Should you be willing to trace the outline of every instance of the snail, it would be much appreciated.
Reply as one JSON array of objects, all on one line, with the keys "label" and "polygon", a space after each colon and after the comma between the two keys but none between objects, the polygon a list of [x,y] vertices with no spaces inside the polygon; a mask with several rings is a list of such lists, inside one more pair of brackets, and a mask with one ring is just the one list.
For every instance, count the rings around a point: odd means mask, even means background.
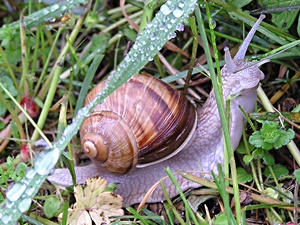
[{"label": "snail", "polygon": [[[105,100],[104,104],[96,107],[91,114],[83,123],[80,130],[81,140],[84,151],[94,162],[89,165],[75,168],[77,183],[84,183],[87,178],[98,175],[110,182],[120,183],[115,192],[124,198],[124,205],[129,205],[140,202],[150,187],[160,179],[166,177],[164,170],[167,166],[173,171],[182,190],[198,187],[199,185],[184,179],[175,172],[182,171],[189,171],[199,175],[199,171],[216,171],[217,164],[223,164],[223,144],[222,129],[214,92],[212,90],[207,100],[201,108],[194,109],[193,105],[181,94],[170,86],[155,78],[145,75],[135,75],[130,81],[124,84]],[[253,111],[256,100],[256,90],[260,80],[264,79],[264,74],[258,67],[259,65],[244,61],[245,54],[249,44],[264,16],[262,15],[256,22],[242,44],[234,59],[231,58],[228,48],[225,48],[225,60],[226,64],[221,71],[224,102],[230,95],[235,95],[230,104],[230,116],[229,127],[233,150],[237,147],[241,138],[243,124],[245,120],[239,106],[243,108],[247,113]],[[72,181],[69,172],[65,169],[57,169],[47,180],[63,186],[71,185]],[[157,187],[149,198],[147,202],[158,202],[164,200],[164,196],[160,187]],[[175,197],[178,193],[174,185],[172,185],[170,179],[165,179],[164,182],[170,197]],[[102,88],[103,83],[99,83],[87,96],[86,103]],[[130,140],[124,148],[120,147],[122,139]],[[114,147],[108,146],[110,141],[117,148],[117,152],[109,151]],[[126,163],[122,165],[122,160],[117,159],[119,155],[124,156]],[[96,151],[97,147],[101,148],[101,154]],[[162,144],[166,144],[166,147],[158,147]],[[123,151],[130,151],[126,155]],[[162,136],[163,132],[167,136]],[[259,64],[267,62],[266,60]]]}]

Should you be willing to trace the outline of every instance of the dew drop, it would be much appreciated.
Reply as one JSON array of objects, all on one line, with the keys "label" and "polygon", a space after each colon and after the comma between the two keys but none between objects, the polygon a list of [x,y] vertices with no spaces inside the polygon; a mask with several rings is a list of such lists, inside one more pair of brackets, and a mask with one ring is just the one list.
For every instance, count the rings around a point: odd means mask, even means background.
[{"label": "dew drop", "polygon": [[51,12],[47,9],[45,9],[41,12],[45,15],[47,15]]},{"label": "dew drop", "polygon": [[24,198],[20,203],[18,209],[23,213],[28,210],[31,204],[31,198]]},{"label": "dew drop", "polygon": [[184,11],[181,9],[177,8],[173,11],[173,15],[177,18],[181,17],[183,15]]},{"label": "dew drop", "polygon": [[58,8],[59,10],[59,5],[57,4],[52,5],[50,8],[52,9],[50,9],[52,12],[57,10]]},{"label": "dew drop", "polygon": [[52,23],[56,21],[56,19],[55,18],[51,18],[47,20],[50,22],[52,22]]},{"label": "dew drop", "polygon": [[166,15],[170,14],[172,10],[165,4],[161,6],[160,11],[165,15]]},{"label": "dew drop", "polygon": [[27,187],[26,192],[26,193],[28,196],[32,196],[35,190],[35,188],[33,187]]},{"label": "dew drop", "polygon": [[11,220],[12,215],[10,214],[6,214],[2,217],[2,221],[5,223],[3,224],[9,224]]},{"label": "dew drop", "polygon": [[211,18],[210,22],[212,26],[213,29],[217,28],[216,27],[216,21],[212,19]]},{"label": "dew drop", "polygon": [[176,33],[173,33],[169,35],[168,38],[171,39],[176,37]]},{"label": "dew drop", "polygon": [[162,23],[159,27],[159,30],[165,30],[165,27]]},{"label": "dew drop", "polygon": [[21,197],[24,192],[26,188],[26,186],[20,183],[16,183],[7,193],[7,199],[13,202],[17,200]]},{"label": "dew drop", "polygon": [[155,41],[157,37],[153,34],[150,35],[150,40],[154,41],[154,39]]},{"label": "dew drop", "polygon": [[45,154],[42,154],[36,159],[34,164],[34,168],[39,175],[48,175],[50,172],[52,168],[54,168],[55,165],[59,158],[60,154],[60,152],[58,148],[55,148],[51,150],[47,150],[43,152]]},{"label": "dew drop", "polygon": [[67,10],[67,8],[64,4],[62,7],[61,5],[61,10],[63,10],[63,11]]},{"label": "dew drop", "polygon": [[40,185],[41,181],[40,179],[36,179],[35,182],[36,185]]},{"label": "dew drop", "polygon": [[6,208],[8,208],[9,209],[13,207],[14,206],[14,202],[9,201],[5,204]]}]

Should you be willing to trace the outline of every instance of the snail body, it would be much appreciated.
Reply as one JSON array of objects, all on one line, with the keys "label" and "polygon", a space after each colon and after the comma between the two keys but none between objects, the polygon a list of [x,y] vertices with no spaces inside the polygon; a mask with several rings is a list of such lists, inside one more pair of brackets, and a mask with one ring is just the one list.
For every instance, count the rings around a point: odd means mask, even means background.
[{"label": "snail body", "polygon": [[[169,95],[161,96],[165,93],[171,93],[176,96],[175,109],[184,112],[170,127],[181,128],[191,131],[186,133],[181,131],[173,132],[175,137],[166,138],[160,137],[161,142],[169,142],[168,146],[177,145],[175,149],[167,147],[168,153],[155,155],[159,148],[155,147],[154,154],[150,149],[150,154],[154,159],[149,161],[142,158],[148,155],[139,151],[149,145],[147,141],[153,137],[143,130],[147,129],[155,134],[164,129],[168,135],[170,131],[165,127],[170,124],[162,122],[162,126],[151,131],[152,127],[143,129],[138,125],[135,132],[125,139],[135,140],[130,144],[130,150],[137,146],[137,154],[134,149],[129,161],[124,168],[118,166],[108,173],[106,164],[109,154],[106,137],[98,139],[97,145],[104,146],[104,155],[93,152],[95,146],[90,135],[85,138],[85,133],[96,133],[91,128],[81,128],[80,134],[85,151],[94,163],[87,166],[75,168],[77,183],[84,183],[87,178],[98,175],[110,182],[120,183],[115,194],[120,194],[124,199],[124,204],[129,205],[140,202],[148,190],[160,179],[166,177],[164,169],[168,167],[173,171],[182,190],[200,186],[183,178],[175,172],[187,171],[199,176],[201,171],[209,173],[217,170],[217,164],[222,164],[224,155],[222,128],[214,92],[212,90],[205,104],[199,109],[194,109],[187,100],[182,100],[181,95],[171,87],[159,81],[157,86],[167,88],[155,97],[150,97],[160,103],[154,103],[149,100],[144,103],[145,99],[142,96],[146,89],[145,85],[158,80],[154,78],[136,74],[132,79],[115,92],[114,98],[130,96],[129,92],[139,99],[134,101],[130,97],[128,100],[118,101],[116,108],[117,113],[112,113],[110,99],[106,100],[105,104],[96,108],[86,120],[88,127],[97,123],[102,119],[104,114],[109,114],[107,123],[119,121],[130,124],[136,122],[138,118],[142,117],[141,122],[148,125],[155,121],[139,115],[144,110],[150,110],[151,118],[158,114],[158,119],[164,119],[169,116],[160,113],[160,109],[165,108],[170,109],[170,105],[164,103]],[[229,127],[233,150],[237,147],[241,137],[244,118],[239,105],[248,113],[253,111],[256,100],[256,91],[259,81],[263,79],[264,75],[257,65],[244,61],[245,54],[251,40],[260,23],[264,17],[262,15],[251,30],[233,60],[227,48],[225,50],[225,58],[226,64],[221,71],[224,102],[231,96],[237,96],[230,101],[230,110]],[[64,169],[57,169],[53,175],[49,176],[49,181],[65,186],[72,184],[71,175]],[[164,198],[161,188],[157,186],[147,202],[161,202]],[[178,194],[174,185],[172,185],[170,179],[164,179],[168,194],[172,197]],[[139,82],[143,80],[140,91],[135,90],[131,85]],[[160,105],[161,102],[165,106],[156,111],[151,111],[154,104]],[[103,133],[122,132],[113,128]],[[178,141],[177,136],[185,136],[186,140]],[[125,115],[127,111],[122,109],[128,107],[131,115]],[[85,101],[90,101],[91,92]],[[141,157],[132,159],[134,154]],[[143,142],[148,144],[140,144],[139,140]],[[183,105],[177,106],[178,102]],[[171,116],[177,114],[173,112]],[[144,136],[149,136],[144,140]],[[154,144],[159,139],[155,139]]]}]

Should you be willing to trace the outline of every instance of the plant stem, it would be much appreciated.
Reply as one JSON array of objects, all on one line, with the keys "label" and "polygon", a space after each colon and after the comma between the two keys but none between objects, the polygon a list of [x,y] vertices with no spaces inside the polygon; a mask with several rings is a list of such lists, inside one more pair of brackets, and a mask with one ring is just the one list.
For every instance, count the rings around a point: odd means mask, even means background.
[{"label": "plant stem", "polygon": [[[37,123],[38,127],[41,128],[43,127],[47,117],[50,108],[54,97],[59,80],[59,77],[61,73],[63,64],[68,50],[69,50],[69,44],[66,44],[64,48],[62,50],[60,54],[55,63],[55,65],[52,70],[54,73],[48,93],[47,97],[45,101],[44,106],[41,112],[39,119]],[[72,43],[73,43],[79,32],[81,27],[82,27],[84,21],[87,14],[85,14],[79,18],[71,34],[69,39],[71,44]],[[35,130],[31,138],[32,141],[36,141],[38,139],[39,135],[38,131],[36,130]]]}]

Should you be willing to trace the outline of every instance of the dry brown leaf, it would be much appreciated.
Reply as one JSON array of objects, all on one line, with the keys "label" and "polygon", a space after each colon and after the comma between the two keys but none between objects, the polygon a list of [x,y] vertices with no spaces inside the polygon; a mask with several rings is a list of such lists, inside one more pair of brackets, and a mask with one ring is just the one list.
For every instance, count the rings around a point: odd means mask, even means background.
[{"label": "dry brown leaf", "polygon": [[96,224],[100,224],[104,223],[109,224],[112,220],[108,217],[115,216],[122,216],[124,213],[122,209],[122,196],[117,196],[110,192],[103,192],[107,184],[107,180],[99,178],[91,178],[87,180],[85,186],[78,185],[74,187],[74,195],[76,199],[76,203],[72,207],[72,209],[69,209],[68,215],[68,219],[67,224],[76,225],[91,225],[92,221]]}]

